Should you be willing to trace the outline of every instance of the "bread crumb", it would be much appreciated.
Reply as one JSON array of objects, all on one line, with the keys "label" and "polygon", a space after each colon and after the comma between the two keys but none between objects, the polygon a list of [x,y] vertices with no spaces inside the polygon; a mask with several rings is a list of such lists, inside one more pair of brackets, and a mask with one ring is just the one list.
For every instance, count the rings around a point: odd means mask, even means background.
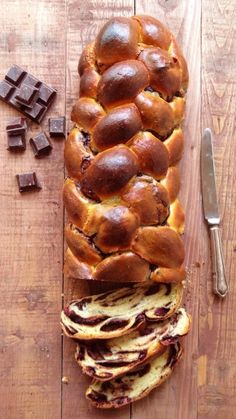
[{"label": "bread crumb", "polygon": [[62,383],[64,384],[68,384],[69,382],[69,380],[67,376],[63,376],[62,379]]}]

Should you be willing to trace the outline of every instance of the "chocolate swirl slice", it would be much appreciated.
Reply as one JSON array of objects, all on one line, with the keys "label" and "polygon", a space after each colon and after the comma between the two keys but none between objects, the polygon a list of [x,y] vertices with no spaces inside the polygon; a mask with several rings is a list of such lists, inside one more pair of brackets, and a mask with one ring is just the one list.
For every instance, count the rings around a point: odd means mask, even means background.
[{"label": "chocolate swirl slice", "polygon": [[134,371],[128,373],[123,376],[107,382],[103,382],[95,380],[89,387],[86,392],[86,396],[96,408],[118,408],[145,397],[151,390],[160,385],[170,376],[176,363],[182,354],[182,349],[179,343],[174,344],[176,345],[171,345],[159,356],[153,359],[147,363],[140,366]]},{"label": "chocolate swirl slice", "polygon": [[87,340],[92,339],[107,339],[124,335],[140,327],[146,320],[153,321],[163,320],[171,316],[179,306],[181,302],[183,288],[182,284],[163,284],[150,282],[141,285],[139,284],[133,285],[128,288],[121,288],[121,289],[87,297],[72,302],[61,312],[61,323],[64,333],[68,336],[77,339]]},{"label": "chocolate swirl slice", "polygon": [[184,308],[180,308],[179,310],[166,320],[158,322],[148,322],[144,327],[134,331],[127,335],[105,341],[89,342],[80,342],[77,347],[75,357],[83,372],[91,377],[101,381],[106,381],[117,377],[133,369],[138,365],[145,362],[154,355],[162,353],[166,345],[173,344],[181,337],[187,334],[189,330],[191,321],[190,317],[186,312]]}]

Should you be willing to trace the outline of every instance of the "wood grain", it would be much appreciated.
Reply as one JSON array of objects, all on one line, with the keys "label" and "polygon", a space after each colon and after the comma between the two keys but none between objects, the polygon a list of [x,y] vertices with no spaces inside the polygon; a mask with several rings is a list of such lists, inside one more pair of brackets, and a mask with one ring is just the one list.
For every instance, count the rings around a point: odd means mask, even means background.
[{"label": "wood grain", "polygon": [[235,135],[236,79],[235,69],[236,45],[235,35],[236,1],[229,2],[224,0],[215,1],[213,8],[210,0],[202,0],[202,130],[207,126],[213,129],[214,135],[214,146],[219,207],[222,218],[222,231],[223,249],[226,265],[226,273],[229,279],[230,291],[225,300],[221,301],[211,293],[211,271],[208,236],[206,228],[202,229],[201,247],[207,263],[201,283],[200,309],[199,316],[199,357],[206,360],[199,365],[201,379],[198,388],[198,419],[215,419],[235,417],[236,399],[236,388],[235,384],[236,370],[236,359],[235,355],[236,333],[234,314],[236,307],[236,287],[234,279],[236,274],[236,256],[235,239],[236,225],[235,216],[236,194],[235,184],[236,178],[236,171],[234,162],[236,156]]},{"label": "wood grain", "polygon": [[[1,419],[26,419],[59,418],[61,414],[61,344],[60,329],[58,321],[61,304],[62,258],[62,223],[63,211],[61,199],[61,187],[63,180],[63,141],[54,141],[52,155],[41,160],[36,160],[28,143],[31,134],[38,132],[40,128],[34,124],[30,124],[27,139],[27,151],[22,155],[10,154],[6,149],[6,134],[5,129],[7,121],[17,115],[16,111],[1,103],[0,131],[1,129],[0,154],[1,167],[0,171],[1,187],[0,195],[1,231],[0,251],[1,257],[0,309],[1,325],[0,357],[1,369],[0,392]],[[46,117],[42,127],[47,130],[47,119],[49,115],[64,114],[65,95],[64,91],[65,69],[65,10],[63,1],[16,1],[2,0],[1,5],[0,24],[1,28],[0,43],[0,74],[1,80],[11,64],[17,63],[57,89],[59,93],[57,101]],[[16,182],[15,174],[35,169],[44,188],[39,192],[20,195]]]}]

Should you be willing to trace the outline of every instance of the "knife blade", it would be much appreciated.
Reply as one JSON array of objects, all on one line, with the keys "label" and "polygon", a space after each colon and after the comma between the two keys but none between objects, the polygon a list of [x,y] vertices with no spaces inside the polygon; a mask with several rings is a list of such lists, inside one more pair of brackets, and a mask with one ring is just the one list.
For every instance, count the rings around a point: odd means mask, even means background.
[{"label": "knife blade", "polygon": [[201,175],[202,193],[204,216],[210,229],[211,249],[212,256],[213,290],[214,293],[223,298],[228,293],[228,284],[226,279],[225,270],[221,240],[219,232],[220,216],[218,208],[215,175],[214,159],[212,141],[212,133],[210,129],[206,128],[203,133],[201,147]]}]

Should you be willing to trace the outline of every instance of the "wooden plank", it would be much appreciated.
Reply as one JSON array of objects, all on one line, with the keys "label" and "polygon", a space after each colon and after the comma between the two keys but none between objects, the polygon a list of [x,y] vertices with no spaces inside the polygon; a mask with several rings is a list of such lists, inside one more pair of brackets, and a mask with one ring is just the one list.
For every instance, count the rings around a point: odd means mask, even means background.
[{"label": "wooden plank", "polygon": [[[219,206],[222,217],[222,232],[223,248],[226,264],[226,272],[230,282],[230,293],[223,302],[211,295],[211,264],[208,264],[207,274],[204,279],[204,285],[207,281],[208,287],[202,286],[200,299],[199,354],[201,356],[199,389],[198,394],[198,414],[200,419],[215,419],[235,417],[236,399],[235,375],[236,371],[236,357],[235,353],[236,333],[234,314],[236,307],[236,285],[234,280],[236,272],[235,255],[235,237],[236,229],[235,212],[236,194],[235,183],[236,175],[235,164],[236,150],[234,128],[236,100],[236,81],[235,66],[236,46],[234,32],[235,27],[236,9],[235,1],[229,2],[225,0],[212,1],[202,0],[202,123],[202,129],[208,126],[212,128],[214,133],[214,145]],[[201,244],[205,255],[209,255],[209,243],[206,228],[203,228]]]},{"label": "wooden plank", "polygon": [[[133,0],[118,0],[115,2],[107,0],[91,1],[84,1],[79,3],[75,0],[67,0],[68,23],[67,28],[67,103],[66,101],[68,120],[69,118],[72,105],[78,96],[79,92],[79,80],[77,70],[78,60],[84,46],[95,39],[99,29],[103,23],[113,16],[122,15],[122,16],[133,15],[134,9],[133,4]],[[90,379],[82,375],[80,369],[76,364],[74,358],[75,344],[76,343],[66,338],[63,345],[63,375],[69,378],[69,384],[63,386],[62,399],[62,419],[77,419],[78,416],[84,419],[92,418],[94,419],[111,417],[111,411],[100,411],[93,408],[85,398],[84,393],[90,382]],[[75,298],[91,293],[85,282],[74,281],[65,279],[64,288],[65,300],[65,304]],[[130,416],[130,407],[126,407],[112,412],[112,418],[128,419]]]},{"label": "wooden plank", "polygon": [[162,387],[152,392],[150,396],[132,406],[132,418],[141,419],[145,415],[149,419],[156,417],[160,419],[181,419],[185,418],[192,419],[197,418],[197,364],[198,342],[198,316],[199,296],[198,291],[200,275],[199,265],[201,264],[199,243],[200,237],[200,227],[202,223],[201,203],[200,198],[199,167],[200,132],[200,109],[201,103],[200,92],[200,78],[201,58],[200,53],[201,3],[193,0],[188,0],[167,2],[162,0],[154,1],[136,1],[136,14],[150,14],[164,22],[176,36],[182,48],[187,60],[190,74],[190,81],[187,98],[187,108],[184,131],[185,135],[185,153],[181,164],[182,178],[182,187],[180,195],[180,199],[186,211],[186,225],[184,238],[186,251],[185,263],[188,271],[187,287],[185,301],[188,311],[193,315],[193,322],[192,331],[184,341],[185,354],[183,359],[177,367],[174,374]]},{"label": "wooden plank", "polygon": [[[63,210],[61,199],[61,188],[63,181],[63,141],[53,141],[54,150],[50,157],[39,160],[35,159],[27,140],[27,151],[22,155],[10,154],[6,149],[6,136],[5,129],[7,121],[18,113],[6,105],[1,103],[1,114],[0,123],[1,139],[0,156],[1,166],[0,170],[1,188],[0,194],[1,232],[0,250],[1,258],[0,306],[1,328],[0,356],[1,368],[0,394],[1,402],[1,417],[5,419],[38,419],[61,418],[61,339],[58,321],[61,304]],[[11,64],[16,63],[24,67],[44,81],[58,89],[59,94],[55,104],[46,117],[42,126],[46,131],[48,115],[64,114],[65,48],[65,9],[63,0],[46,1],[42,0],[22,1],[2,0],[0,19],[1,32],[0,39],[0,77],[2,78]],[[39,192],[20,195],[16,183],[15,174],[35,169],[44,188]],[[28,139],[32,133],[39,132],[40,127],[30,123]]]}]

